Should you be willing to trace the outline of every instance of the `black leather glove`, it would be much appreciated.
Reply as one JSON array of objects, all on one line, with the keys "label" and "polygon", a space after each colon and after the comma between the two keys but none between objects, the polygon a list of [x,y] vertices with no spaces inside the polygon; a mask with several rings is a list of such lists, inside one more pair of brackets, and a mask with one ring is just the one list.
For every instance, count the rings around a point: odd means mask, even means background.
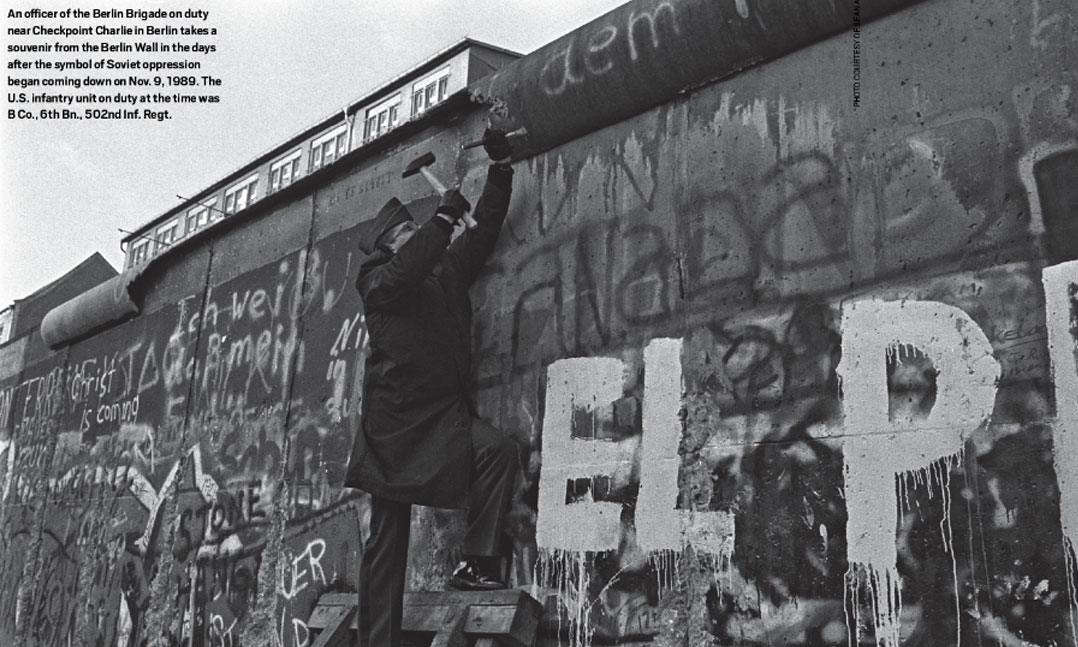
[{"label": "black leather glove", "polygon": [[455,222],[461,218],[467,212],[471,210],[471,205],[457,189],[447,189],[443,195],[436,210],[436,214],[443,214],[449,217]]},{"label": "black leather glove", "polygon": [[508,159],[512,153],[512,149],[504,132],[487,127],[484,132],[482,141],[485,150],[489,157],[493,161],[499,161]]}]

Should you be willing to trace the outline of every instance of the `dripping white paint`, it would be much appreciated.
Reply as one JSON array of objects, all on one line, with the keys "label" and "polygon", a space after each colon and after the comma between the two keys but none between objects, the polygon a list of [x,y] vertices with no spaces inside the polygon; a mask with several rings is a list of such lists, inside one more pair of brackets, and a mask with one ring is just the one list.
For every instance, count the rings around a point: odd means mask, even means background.
[{"label": "dripping white paint", "polygon": [[[847,509],[847,592],[858,609],[862,583],[866,585],[877,644],[898,646],[902,583],[897,570],[896,530],[902,501],[912,482],[941,493],[945,510],[949,510],[950,474],[960,463],[965,440],[990,419],[1001,368],[982,329],[962,310],[940,302],[864,300],[842,305],[842,361],[837,371],[842,381],[844,486]],[[729,513],[676,510],[679,458],[677,451],[684,425],[682,418],[681,339],[653,339],[644,350],[645,379],[641,439],[630,448],[571,430],[576,410],[590,412],[593,426],[612,415],[612,403],[624,395],[628,366],[616,358],[571,358],[552,363],[548,368],[536,539],[543,556],[536,579],[557,587],[569,612],[573,645],[589,644],[587,561],[583,554],[617,550],[621,540],[621,504],[592,500],[565,502],[566,483],[575,479],[631,473],[635,444],[640,442],[639,491],[634,520],[638,547],[656,557],[652,563],[677,563],[663,556],[690,548],[720,564],[729,564],[734,544],[734,519]],[[1078,430],[1073,429],[1078,419],[1078,350],[1071,322],[1078,321],[1078,261],[1044,270],[1050,350],[1059,406],[1055,427],[1057,475],[1078,474]],[[890,355],[899,360],[916,352],[926,356],[938,373],[936,402],[924,420],[892,421],[889,414],[886,363]],[[1062,528],[1069,550],[1078,533],[1078,484],[1060,475]],[[949,517],[939,527],[946,549],[954,560]],[[861,622],[857,617],[851,639],[856,642]]]}]

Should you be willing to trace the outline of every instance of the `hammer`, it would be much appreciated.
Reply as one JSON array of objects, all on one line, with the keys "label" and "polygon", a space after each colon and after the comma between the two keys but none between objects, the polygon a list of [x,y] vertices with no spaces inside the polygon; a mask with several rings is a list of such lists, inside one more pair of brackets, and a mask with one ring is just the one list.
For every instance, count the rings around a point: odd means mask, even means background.
[{"label": "hammer", "polygon": [[[461,145],[462,150],[466,150],[480,146],[487,142],[483,139],[472,141]],[[527,134],[527,131],[525,127],[521,127],[513,131],[506,133],[506,138],[512,138],[522,136]]]},{"label": "hammer", "polygon": [[[413,160],[402,173],[402,177],[408,177],[417,173],[421,173],[440,196],[445,193],[446,188],[431,171],[428,167],[436,161],[435,154],[428,152]],[[472,229],[476,227],[477,223],[469,213],[465,212],[462,217],[468,229]]]}]

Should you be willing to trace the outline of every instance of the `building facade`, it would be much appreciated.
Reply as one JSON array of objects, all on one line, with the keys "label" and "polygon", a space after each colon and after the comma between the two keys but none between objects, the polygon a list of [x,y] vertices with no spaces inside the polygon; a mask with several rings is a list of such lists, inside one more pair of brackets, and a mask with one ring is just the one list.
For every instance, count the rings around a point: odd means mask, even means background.
[{"label": "building facade", "polygon": [[126,252],[125,267],[130,268],[148,261],[177,243],[238,212],[304,177],[329,166],[350,152],[368,145],[405,123],[419,119],[432,108],[444,102],[452,95],[463,92],[470,84],[519,58],[519,54],[470,39],[466,39],[427,59],[353,102],[343,111],[324,119],[232,173],[192,199],[144,224],[121,241]]}]

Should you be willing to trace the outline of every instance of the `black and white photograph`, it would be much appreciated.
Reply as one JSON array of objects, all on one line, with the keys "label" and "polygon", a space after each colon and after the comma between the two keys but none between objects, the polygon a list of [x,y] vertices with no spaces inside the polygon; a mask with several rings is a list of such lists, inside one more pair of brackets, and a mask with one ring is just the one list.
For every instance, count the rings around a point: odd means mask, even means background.
[{"label": "black and white photograph", "polygon": [[1062,0],[12,0],[2,6],[5,88],[0,149],[0,647],[1078,647],[1078,4]]}]

